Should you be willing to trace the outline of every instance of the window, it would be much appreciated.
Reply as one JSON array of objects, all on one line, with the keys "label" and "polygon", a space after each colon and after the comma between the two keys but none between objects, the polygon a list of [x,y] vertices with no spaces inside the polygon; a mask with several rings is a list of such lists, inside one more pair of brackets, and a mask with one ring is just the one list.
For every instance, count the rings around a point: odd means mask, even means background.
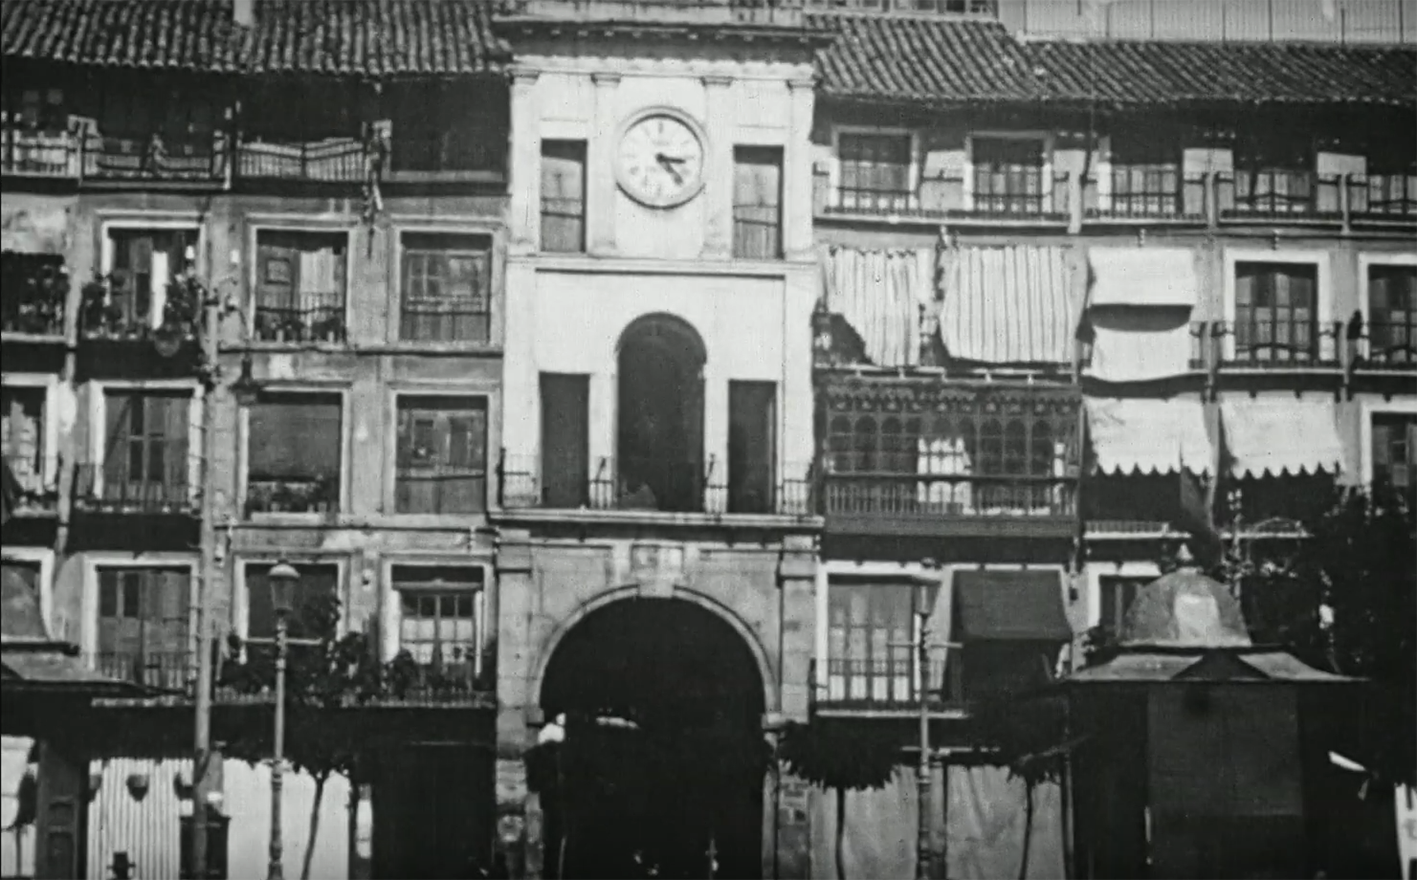
[{"label": "window", "polygon": [[782,149],[770,147],[737,147],[734,152],[735,166],[735,181],[733,215],[733,256],[745,259],[776,259],[782,256]]},{"label": "window", "polygon": [[1053,182],[1045,177],[1045,142],[1034,138],[1005,138],[976,136],[971,138],[971,160],[973,168],[973,210],[981,212],[1008,214],[1040,214],[1050,209]]},{"label": "window", "polygon": [[729,384],[728,507],[730,513],[771,513],[775,510],[776,394],[776,383],[733,380]]},{"label": "window", "polygon": [[1279,213],[1309,210],[1314,205],[1315,192],[1313,171],[1316,157],[1311,139],[1295,132],[1248,133],[1237,138],[1234,149],[1235,202],[1238,209],[1252,212]]},{"label": "window", "polygon": [[399,646],[420,664],[449,671],[462,669],[474,675],[481,673],[484,650],[482,634],[484,570],[478,567],[432,567],[396,566],[393,571],[393,584],[400,598]]},{"label": "window", "polygon": [[466,85],[450,81],[441,83],[422,81],[416,83],[386,84],[384,117],[392,122],[390,170],[397,174],[436,175],[463,172],[495,172],[499,170],[506,142],[508,97],[504,88],[488,82]]},{"label": "window", "polygon": [[1259,363],[1310,363],[1318,360],[1317,266],[1312,264],[1238,262],[1236,266],[1235,357],[1237,361]]},{"label": "window", "polygon": [[1410,366],[1417,364],[1417,265],[1400,265],[1381,264],[1368,266],[1368,346],[1367,358],[1375,364]]},{"label": "window", "polygon": [[543,373],[540,377],[541,411],[541,453],[542,503],[551,508],[577,508],[588,504],[589,478],[589,377],[585,375],[552,374]]},{"label": "window", "polygon": [[39,89],[27,88],[16,91],[5,90],[3,97],[7,128],[51,132],[63,132],[69,127],[63,90],[58,88]]},{"label": "window", "polygon": [[107,391],[105,395],[106,434],[103,457],[103,497],[105,501],[145,506],[184,504],[188,501],[190,461],[188,445],[190,394],[182,392],[132,391]]},{"label": "window", "polygon": [[586,181],[586,145],[584,141],[569,141],[547,140],[542,143],[541,191],[541,250],[548,252],[576,253],[585,251]]},{"label": "window", "polygon": [[838,135],[838,159],[839,165],[838,204],[841,209],[872,212],[905,210],[911,206],[914,196],[911,184],[912,140],[910,134],[844,133]]},{"label": "window", "polygon": [[[287,621],[288,633],[292,638],[313,639],[333,635],[339,628],[339,571],[337,565],[300,563],[295,566],[301,576],[296,585],[293,607]],[[276,619],[268,576],[273,564],[252,562],[245,567],[245,584],[248,606],[248,637],[255,639],[270,639],[274,637]]]},{"label": "window", "polygon": [[108,232],[108,288],[104,301],[85,303],[84,327],[90,331],[105,331],[110,335],[133,335],[160,327],[167,318],[167,299],[170,283],[192,268],[188,255],[198,238],[195,230],[158,230],[112,229]]},{"label": "window", "polygon": [[1111,210],[1122,214],[1163,215],[1178,212],[1182,193],[1182,158],[1180,133],[1161,129],[1126,129],[1111,136]]},{"label": "window", "polygon": [[277,392],[265,394],[248,409],[248,448],[245,509],[248,516],[257,513],[329,513],[339,509],[342,484],[341,462],[343,446],[341,394],[335,393]]},{"label": "window", "polygon": [[113,567],[98,569],[98,598],[97,669],[118,678],[150,686],[176,690],[185,686],[191,661],[191,646],[189,640],[190,572],[186,567],[156,568]]},{"label": "window", "polygon": [[1100,596],[1100,615],[1097,626],[1115,640],[1123,632],[1126,615],[1141,588],[1154,581],[1156,577],[1105,575],[1099,578],[1098,585]]},{"label": "window", "polygon": [[36,561],[25,561],[6,558],[1,564],[7,584],[13,583],[23,587],[25,593],[23,597],[6,595],[4,612],[7,632],[28,636],[47,637],[47,620],[43,619],[43,602],[41,592],[42,565]]},{"label": "window", "polygon": [[486,448],[487,426],[486,400],[479,398],[435,397],[404,397],[398,403],[398,460],[396,480],[396,506],[399,513],[463,514],[483,512],[486,508]]},{"label": "window", "polygon": [[0,392],[0,445],[5,460],[22,493],[29,495],[43,493],[45,486],[44,412],[45,389],[5,386]]},{"label": "window", "polygon": [[253,328],[256,339],[264,341],[291,343],[337,343],[345,340],[346,252],[348,236],[344,233],[329,233],[261,230],[257,234],[257,271]]},{"label": "window", "polygon": [[916,586],[909,583],[844,582],[833,580],[829,587],[828,700],[839,703],[911,705],[915,699],[915,660],[913,647]]},{"label": "window", "polygon": [[1372,467],[1374,483],[1386,483],[1401,491],[1406,492],[1410,502],[1417,501],[1417,414],[1374,413],[1372,417]]},{"label": "window", "polygon": [[491,241],[488,236],[405,234],[402,238],[402,308],[400,322],[400,338],[405,341],[434,342],[486,342],[490,339]]}]

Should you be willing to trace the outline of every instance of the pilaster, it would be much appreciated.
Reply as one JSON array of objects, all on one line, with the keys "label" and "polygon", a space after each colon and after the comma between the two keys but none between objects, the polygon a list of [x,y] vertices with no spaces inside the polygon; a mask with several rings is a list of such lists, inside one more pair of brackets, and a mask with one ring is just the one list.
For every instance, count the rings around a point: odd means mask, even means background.
[{"label": "pilaster", "polygon": [[781,667],[779,673],[779,712],[787,720],[805,720],[808,715],[811,692],[811,663],[816,651],[817,585],[818,560],[815,549],[788,546],[784,550],[779,563],[778,580],[780,589]]},{"label": "pilaster", "polygon": [[613,170],[615,143],[615,134],[618,130],[616,95],[621,79],[620,73],[598,72],[592,75],[594,105],[592,115],[594,122],[589,133],[586,147],[587,239],[588,252],[597,256],[615,256],[617,252],[615,218],[615,176]]},{"label": "pilaster", "polygon": [[516,67],[512,71],[508,181],[509,205],[509,252],[514,255],[524,255],[536,252],[539,236],[540,168],[541,140],[536,92],[539,71],[524,67]]},{"label": "pilaster", "polygon": [[704,259],[727,259],[731,253],[732,202],[734,182],[733,150],[734,146],[732,134],[736,127],[730,91],[732,80],[729,76],[711,75],[702,78],[706,93],[707,118],[713,130],[709,134],[708,152],[705,158],[705,231],[702,255]]},{"label": "pilaster", "polygon": [[812,209],[813,163],[811,153],[811,134],[814,104],[815,81],[810,78],[789,80],[791,124],[784,152],[783,189],[784,256],[789,260],[810,260],[813,250]]}]

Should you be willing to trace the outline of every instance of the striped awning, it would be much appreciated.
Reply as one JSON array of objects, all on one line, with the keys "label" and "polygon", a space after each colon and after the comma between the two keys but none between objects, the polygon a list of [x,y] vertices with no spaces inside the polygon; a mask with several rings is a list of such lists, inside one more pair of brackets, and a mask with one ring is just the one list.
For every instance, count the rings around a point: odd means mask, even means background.
[{"label": "striped awning", "polygon": [[945,249],[941,255],[942,296],[940,322],[941,340],[951,359],[990,365],[1055,365],[1071,363],[1079,305],[1067,248],[1052,246],[1006,246],[1002,247],[962,247]]},{"label": "striped awning", "polygon": [[934,248],[910,249],[866,250],[840,246],[828,246],[821,249],[825,302],[828,310],[843,317],[860,338],[867,358],[875,365],[886,367],[913,366],[919,362],[921,335],[920,312],[932,303],[935,297],[933,274]]},{"label": "striped awning", "polygon": [[1156,474],[1175,473],[1183,469],[1202,476],[1210,473],[1213,447],[1206,431],[1203,405],[1198,398],[1146,399],[1089,398],[1085,402],[1089,432],[1096,470],[1108,474]]},{"label": "striped awning", "polygon": [[1237,399],[1222,401],[1221,408],[1225,446],[1233,476],[1251,477],[1293,475],[1322,472],[1335,475],[1342,470],[1344,459],[1343,445],[1337,430],[1336,409],[1332,400],[1284,398]]}]

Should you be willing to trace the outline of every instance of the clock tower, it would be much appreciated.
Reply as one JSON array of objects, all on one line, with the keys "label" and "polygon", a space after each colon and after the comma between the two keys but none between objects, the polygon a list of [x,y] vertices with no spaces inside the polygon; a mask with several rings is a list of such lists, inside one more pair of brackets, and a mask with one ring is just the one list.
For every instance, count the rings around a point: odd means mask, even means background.
[{"label": "clock tower", "polygon": [[[814,455],[810,319],[820,283],[812,244],[811,145],[815,35],[804,27],[795,0],[724,0],[714,3],[523,0],[497,26],[514,48],[503,436],[499,511],[499,814],[509,855],[523,854],[528,876],[630,876],[647,860],[685,876],[806,876],[807,794],[761,751],[786,719],[805,718],[815,636],[816,518],[809,470]],[[585,781],[533,793],[519,775],[545,721],[565,715],[564,761],[591,761],[607,788]]]}]

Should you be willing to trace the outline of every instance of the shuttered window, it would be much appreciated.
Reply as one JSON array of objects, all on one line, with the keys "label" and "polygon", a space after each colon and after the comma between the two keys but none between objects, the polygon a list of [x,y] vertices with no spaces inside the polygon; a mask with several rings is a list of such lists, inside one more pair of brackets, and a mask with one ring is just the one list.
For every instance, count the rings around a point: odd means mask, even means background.
[{"label": "shuttered window", "polygon": [[105,498],[109,500],[184,501],[190,484],[190,469],[193,465],[188,450],[190,395],[178,392],[133,391],[116,392],[105,393],[106,437],[103,466]]},{"label": "shuttered window", "polygon": [[773,147],[737,147],[734,152],[735,174],[733,213],[733,255],[737,258],[767,260],[780,258],[782,249],[782,149]]},{"label": "shuttered window", "polygon": [[1312,362],[1318,359],[1317,266],[1310,264],[1285,264],[1241,262],[1236,264],[1235,356],[1238,361],[1261,363]]},{"label": "shuttered window", "polygon": [[97,641],[99,669],[117,678],[175,690],[185,682],[190,659],[189,628],[191,574],[187,568],[138,568],[116,567],[98,569],[99,612]]},{"label": "shuttered window", "polygon": [[342,483],[341,464],[343,441],[341,396],[336,393],[283,393],[265,395],[248,409],[247,512],[328,512],[338,509]]},{"label": "shuttered window", "polygon": [[491,264],[491,240],[484,236],[412,234],[403,236],[400,338],[406,341],[446,342],[487,342],[490,336]]},{"label": "shuttered window", "polygon": [[406,397],[399,400],[398,411],[398,460],[396,482],[397,509],[399,513],[461,514],[482,512],[486,506],[486,458],[487,424],[486,402],[484,398]]},{"label": "shuttered window", "polygon": [[[320,616],[317,611],[323,599],[339,598],[339,574],[337,566],[303,563],[294,565],[299,574],[293,607],[287,620],[289,636],[296,638],[321,638],[334,634],[322,630]],[[275,633],[275,611],[272,601],[269,578],[270,564],[247,564],[245,572],[245,582],[248,606],[248,636],[254,639],[271,639]]]},{"label": "shuttered window", "polygon": [[3,452],[4,460],[20,488],[27,493],[40,493],[44,487],[44,416],[45,389],[41,388],[23,388],[6,386],[0,393],[0,448]]},{"label": "shuttered window", "polygon": [[541,250],[549,252],[585,252],[586,146],[585,141],[567,141],[547,140],[542,142],[541,188]]},{"label": "shuttered window", "polygon": [[1401,491],[1405,491],[1413,499],[1417,499],[1417,415],[1403,414],[1374,414],[1372,418],[1372,456],[1374,481],[1380,483],[1386,482]]},{"label": "shuttered window", "polygon": [[1376,363],[1409,367],[1417,363],[1417,265],[1373,265],[1368,267],[1368,318],[1369,358]]},{"label": "shuttered window", "polygon": [[907,583],[863,583],[834,581],[829,588],[828,700],[841,703],[910,704],[914,698],[914,654],[912,648],[915,586]]}]

